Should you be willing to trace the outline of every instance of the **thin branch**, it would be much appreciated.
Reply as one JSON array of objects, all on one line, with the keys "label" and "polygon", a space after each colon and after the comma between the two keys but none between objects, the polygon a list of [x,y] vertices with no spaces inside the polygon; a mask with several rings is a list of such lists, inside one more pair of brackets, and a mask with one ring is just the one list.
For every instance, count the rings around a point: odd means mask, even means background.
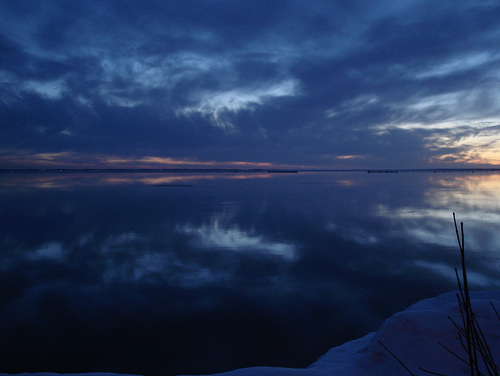
[{"label": "thin branch", "polygon": [[465,311],[465,316],[464,327],[466,335],[467,351],[469,358],[471,376],[475,376],[477,369],[478,371],[477,355],[475,341],[473,334],[473,329],[474,323],[472,317],[470,298],[465,262],[464,232],[463,227],[463,222],[460,223],[460,235],[459,233],[455,213],[453,213],[454,225],[461,256],[463,287],[463,293],[461,290]]},{"label": "thin branch", "polygon": [[423,368],[424,367],[419,367],[419,369],[427,373],[434,375],[443,376],[447,376],[447,375],[431,371]]},{"label": "thin branch", "polygon": [[398,358],[391,350],[389,350],[380,340],[376,341],[399,363],[399,364],[405,368],[405,370],[413,376],[417,376]]},{"label": "thin branch", "polygon": [[496,308],[490,300],[489,302],[493,309],[499,321],[500,321],[500,316],[497,310],[496,309]]},{"label": "thin branch", "polygon": [[450,349],[448,347],[444,345],[439,341],[436,342],[447,351],[458,359],[460,360],[467,365],[469,365],[469,363],[464,359]]}]

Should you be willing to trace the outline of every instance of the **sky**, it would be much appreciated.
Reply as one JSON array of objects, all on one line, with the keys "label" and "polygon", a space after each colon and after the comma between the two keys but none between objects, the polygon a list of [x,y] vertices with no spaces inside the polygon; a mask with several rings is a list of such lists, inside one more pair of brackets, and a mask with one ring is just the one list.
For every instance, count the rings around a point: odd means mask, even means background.
[{"label": "sky", "polygon": [[0,0],[0,168],[114,167],[119,168],[235,167],[246,168],[288,167],[301,168],[425,168],[488,167],[500,164],[500,1],[408,0],[367,1],[235,0],[85,0]]}]

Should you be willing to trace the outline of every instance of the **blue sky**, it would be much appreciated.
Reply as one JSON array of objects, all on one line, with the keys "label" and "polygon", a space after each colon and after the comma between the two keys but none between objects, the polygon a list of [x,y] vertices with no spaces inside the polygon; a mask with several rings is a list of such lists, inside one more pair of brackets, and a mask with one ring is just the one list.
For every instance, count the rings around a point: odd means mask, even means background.
[{"label": "blue sky", "polygon": [[300,166],[328,168],[406,168],[486,166],[500,164],[500,1],[368,1],[218,0],[164,1],[135,0],[42,0],[0,0],[0,168],[55,167],[230,167]]}]

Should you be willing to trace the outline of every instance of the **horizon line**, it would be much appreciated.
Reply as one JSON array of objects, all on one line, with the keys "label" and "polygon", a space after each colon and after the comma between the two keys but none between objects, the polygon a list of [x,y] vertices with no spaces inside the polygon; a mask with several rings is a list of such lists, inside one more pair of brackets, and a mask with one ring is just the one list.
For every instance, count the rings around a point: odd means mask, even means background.
[{"label": "horizon line", "polygon": [[341,169],[319,168],[300,169],[286,168],[26,168],[0,169],[0,173],[121,173],[203,173],[208,172],[215,173],[234,172],[253,173],[251,172],[284,173],[315,172],[356,172],[379,173],[430,172],[489,172],[500,171],[500,167],[478,168],[462,168],[361,168]]}]

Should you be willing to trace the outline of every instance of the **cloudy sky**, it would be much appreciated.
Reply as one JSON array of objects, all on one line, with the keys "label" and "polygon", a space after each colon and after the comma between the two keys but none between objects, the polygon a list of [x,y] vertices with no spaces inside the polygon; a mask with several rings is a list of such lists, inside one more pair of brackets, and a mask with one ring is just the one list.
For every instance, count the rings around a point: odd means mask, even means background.
[{"label": "cloudy sky", "polygon": [[328,168],[410,168],[483,166],[500,162],[500,1],[412,0],[363,1],[353,0],[279,0],[0,0],[0,168],[53,167],[230,167],[302,166]]}]

